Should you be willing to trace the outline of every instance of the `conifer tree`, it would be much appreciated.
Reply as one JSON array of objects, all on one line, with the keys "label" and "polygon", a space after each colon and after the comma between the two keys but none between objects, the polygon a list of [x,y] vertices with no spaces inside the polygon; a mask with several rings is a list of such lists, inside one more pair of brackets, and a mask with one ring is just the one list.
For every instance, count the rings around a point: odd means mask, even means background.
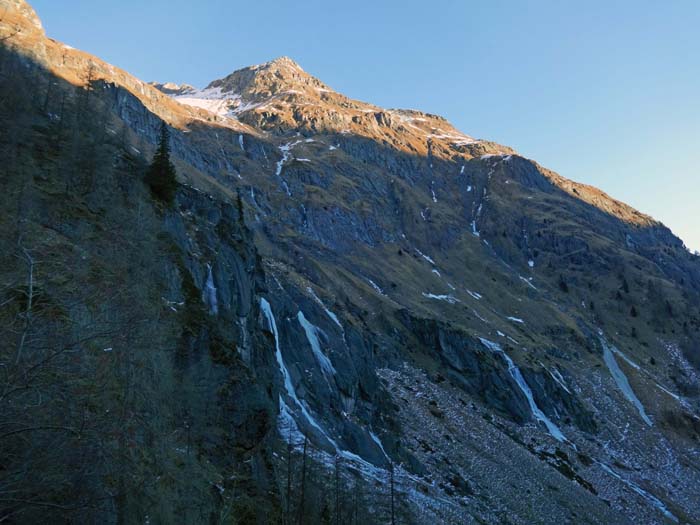
[{"label": "conifer tree", "polygon": [[145,180],[155,197],[165,203],[172,204],[177,188],[176,171],[174,166],[170,159],[170,133],[166,124],[161,122],[160,136],[157,150],[149,167]]}]

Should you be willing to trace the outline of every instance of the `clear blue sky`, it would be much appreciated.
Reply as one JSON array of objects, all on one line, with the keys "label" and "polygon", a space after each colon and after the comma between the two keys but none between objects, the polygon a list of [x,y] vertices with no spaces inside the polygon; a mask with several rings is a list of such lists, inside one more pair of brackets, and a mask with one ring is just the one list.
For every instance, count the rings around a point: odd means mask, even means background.
[{"label": "clear blue sky", "polygon": [[414,108],[443,115],[468,134],[506,144],[569,178],[594,185],[663,221],[693,249],[700,248],[700,1],[592,0],[581,2],[554,0],[431,0],[348,0],[342,3],[317,0],[257,0],[250,2],[231,0],[122,0],[118,2],[89,0],[31,0],[50,36],[108,60],[145,80],[185,82],[200,87],[239,68],[284,55],[292,57],[308,71],[348,96],[388,107]]}]

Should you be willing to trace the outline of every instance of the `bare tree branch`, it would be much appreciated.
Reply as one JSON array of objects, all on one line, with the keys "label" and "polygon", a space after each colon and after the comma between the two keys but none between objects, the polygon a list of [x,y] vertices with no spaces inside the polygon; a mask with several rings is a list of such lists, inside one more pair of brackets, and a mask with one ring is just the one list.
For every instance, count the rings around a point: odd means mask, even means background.
[{"label": "bare tree branch", "polygon": [[72,511],[88,507],[88,505],[74,506],[65,506],[52,503],[21,499],[9,498],[0,498],[0,502],[15,503],[19,503],[37,506],[46,507],[68,511]]},{"label": "bare tree branch", "polygon": [[24,316],[24,328],[17,350],[15,360],[15,366],[19,363],[24,349],[26,338],[31,327],[34,289],[34,260],[26,248],[22,244],[21,236],[18,242],[18,248],[20,249],[24,256],[28,266],[28,280],[27,303],[26,310]]},{"label": "bare tree branch", "polygon": [[55,426],[42,426],[38,427],[29,427],[5,433],[6,434],[0,434],[0,439],[2,439],[15,435],[26,432],[46,430],[64,431],[80,436],[81,432],[75,429],[67,427]]}]

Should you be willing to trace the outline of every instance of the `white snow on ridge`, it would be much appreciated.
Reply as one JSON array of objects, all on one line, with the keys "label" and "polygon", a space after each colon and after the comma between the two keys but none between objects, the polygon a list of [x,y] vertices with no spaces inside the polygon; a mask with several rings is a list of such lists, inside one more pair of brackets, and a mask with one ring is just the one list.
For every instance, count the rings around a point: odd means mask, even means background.
[{"label": "white snow on ridge", "polygon": [[524,320],[523,320],[519,318],[509,316],[508,318],[507,316],[507,320],[520,324],[525,324]]},{"label": "white snow on ridge", "polygon": [[491,159],[492,158],[501,158],[506,162],[510,161],[512,157],[512,155],[504,153],[497,153],[495,154],[487,154],[480,156],[480,159],[485,160]]},{"label": "white snow on ridge", "polygon": [[229,102],[225,100],[219,100],[197,99],[185,97],[175,99],[181,103],[193,107],[206,110],[219,116],[223,117],[227,117],[229,112]]},{"label": "white snow on ridge", "polygon": [[171,98],[182,104],[206,110],[222,117],[229,116],[230,107],[235,99],[241,97],[237,95],[230,97],[224,96],[220,88],[211,88],[182,95],[176,95]]},{"label": "white snow on ridge", "polygon": [[239,114],[249,110],[264,106],[270,103],[275,97],[259,103],[249,102],[244,102],[241,95],[236,93],[224,93],[220,87],[216,87],[196,91],[182,95],[177,95],[171,96],[174,100],[182,104],[206,110],[221,117],[234,118]]},{"label": "white snow on ridge", "polygon": [[431,134],[427,136],[432,139],[445,140],[449,140],[454,144],[459,146],[473,144],[478,143],[479,141],[467,135],[458,132],[454,133],[445,132],[442,130],[437,130],[442,133],[436,134]]},{"label": "white snow on ridge", "polygon": [[483,296],[480,294],[467,289],[467,293],[472,297],[477,300],[481,300]]}]

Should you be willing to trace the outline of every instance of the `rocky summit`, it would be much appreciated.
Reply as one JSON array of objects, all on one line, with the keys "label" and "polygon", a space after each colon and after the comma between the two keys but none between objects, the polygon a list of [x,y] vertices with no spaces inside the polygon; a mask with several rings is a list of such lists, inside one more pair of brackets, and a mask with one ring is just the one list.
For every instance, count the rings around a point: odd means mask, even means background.
[{"label": "rocky summit", "polygon": [[[442,117],[411,110],[385,109],[346,97],[309,74],[289,57],[242,69],[203,88],[144,82],[96,57],[48,38],[32,8],[22,0],[0,0],[0,175],[2,179],[0,234],[0,523],[189,523],[623,524],[700,523],[700,261],[664,225],[592,187],[572,182],[506,147],[461,133]],[[172,199],[158,199],[146,181],[155,154],[168,154],[178,178]]]}]

